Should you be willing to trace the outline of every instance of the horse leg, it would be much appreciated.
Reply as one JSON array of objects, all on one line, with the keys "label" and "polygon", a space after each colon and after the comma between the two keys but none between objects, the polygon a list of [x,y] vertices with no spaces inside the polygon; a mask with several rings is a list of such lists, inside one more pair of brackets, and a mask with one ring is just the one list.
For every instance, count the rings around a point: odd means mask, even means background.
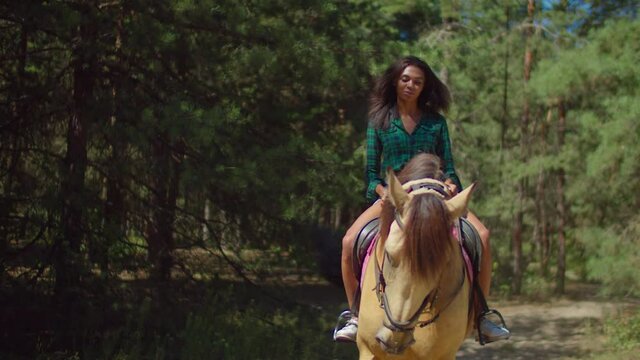
[{"label": "horse leg", "polygon": [[370,344],[367,343],[362,336],[362,332],[358,332],[356,343],[358,349],[359,355],[359,360],[377,360],[379,359],[371,350],[369,346]]},{"label": "horse leg", "polygon": [[360,348],[359,346],[359,360],[378,360],[379,358],[374,355],[365,345],[363,348]]},{"label": "horse leg", "polygon": [[441,357],[438,358],[441,360],[455,360],[456,358],[456,352],[450,353],[452,354],[447,354]]}]

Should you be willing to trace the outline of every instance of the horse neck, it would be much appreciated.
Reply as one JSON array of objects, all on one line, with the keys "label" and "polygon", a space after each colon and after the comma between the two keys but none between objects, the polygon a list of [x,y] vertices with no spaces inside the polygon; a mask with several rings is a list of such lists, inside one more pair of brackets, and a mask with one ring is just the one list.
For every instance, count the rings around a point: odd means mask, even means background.
[{"label": "horse neck", "polygon": [[456,243],[450,255],[449,264],[443,271],[442,275],[441,273],[440,285],[443,291],[453,288],[457,287],[459,285],[463,270],[464,265],[461,251],[460,246],[457,239],[453,241],[457,242]]},{"label": "horse neck", "polygon": [[375,259],[379,265],[383,263],[384,255],[384,248],[386,240],[379,236],[377,240],[374,255],[375,255]]}]

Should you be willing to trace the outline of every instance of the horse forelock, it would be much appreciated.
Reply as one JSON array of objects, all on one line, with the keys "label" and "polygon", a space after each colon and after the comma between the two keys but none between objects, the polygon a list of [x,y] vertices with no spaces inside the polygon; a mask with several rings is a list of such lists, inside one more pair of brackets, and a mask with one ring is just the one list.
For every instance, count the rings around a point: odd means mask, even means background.
[{"label": "horse forelock", "polygon": [[409,205],[404,229],[405,237],[405,255],[410,263],[411,275],[432,281],[438,278],[448,262],[452,252],[453,246],[450,217],[446,206],[440,197],[431,193],[424,193],[413,197]]}]

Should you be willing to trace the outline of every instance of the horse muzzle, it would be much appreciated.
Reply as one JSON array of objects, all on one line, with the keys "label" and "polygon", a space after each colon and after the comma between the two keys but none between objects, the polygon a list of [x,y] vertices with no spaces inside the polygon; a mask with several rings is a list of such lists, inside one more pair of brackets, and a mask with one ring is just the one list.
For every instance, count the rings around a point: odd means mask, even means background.
[{"label": "horse muzzle", "polygon": [[415,343],[415,339],[413,335],[413,329],[394,331],[385,326],[380,329],[376,335],[376,339],[381,348],[386,352],[393,355],[400,355],[410,346]]}]

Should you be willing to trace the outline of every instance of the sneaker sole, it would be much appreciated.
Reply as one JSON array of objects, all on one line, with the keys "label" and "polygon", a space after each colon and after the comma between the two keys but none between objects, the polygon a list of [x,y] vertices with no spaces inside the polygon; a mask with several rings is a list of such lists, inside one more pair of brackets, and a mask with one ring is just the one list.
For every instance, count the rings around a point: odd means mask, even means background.
[{"label": "sneaker sole", "polygon": [[[510,333],[509,335],[496,337],[491,338],[484,336],[482,338],[484,344],[486,344],[496,342],[502,340],[508,340],[510,337]],[[479,339],[477,339],[475,340],[479,341]]]},{"label": "sneaker sole", "polygon": [[349,338],[351,337],[341,336],[336,336],[335,338],[334,336],[334,341],[338,342],[349,343],[354,343],[356,342],[355,339]]}]

